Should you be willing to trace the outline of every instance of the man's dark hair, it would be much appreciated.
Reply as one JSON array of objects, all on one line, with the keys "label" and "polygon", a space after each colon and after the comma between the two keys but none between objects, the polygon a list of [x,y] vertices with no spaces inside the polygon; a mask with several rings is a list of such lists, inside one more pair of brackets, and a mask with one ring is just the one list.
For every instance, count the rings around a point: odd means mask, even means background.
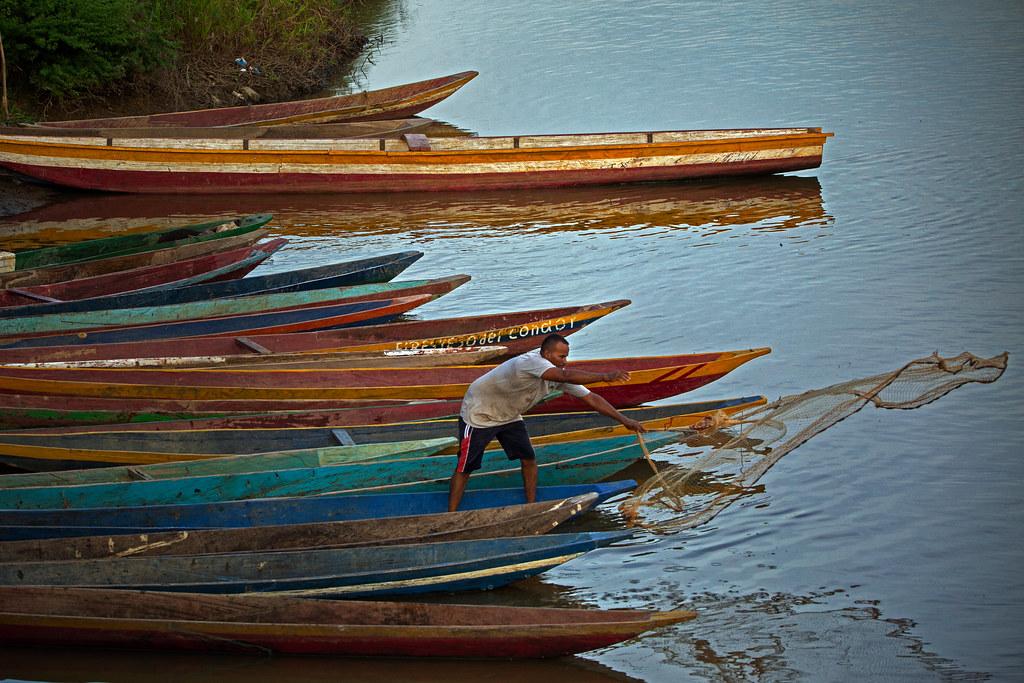
[{"label": "man's dark hair", "polygon": [[542,343],[541,350],[545,352],[550,351],[556,344],[563,343],[568,346],[568,341],[561,335],[554,333],[547,336]]}]

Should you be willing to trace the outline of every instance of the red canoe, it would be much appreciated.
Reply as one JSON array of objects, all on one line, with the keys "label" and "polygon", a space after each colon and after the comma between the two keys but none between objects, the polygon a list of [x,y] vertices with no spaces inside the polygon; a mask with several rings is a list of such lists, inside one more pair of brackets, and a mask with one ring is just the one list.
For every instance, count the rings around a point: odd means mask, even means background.
[{"label": "red canoe", "polygon": [[[253,370],[65,368],[57,369],[0,367],[0,392],[124,399],[128,405],[155,400],[206,401],[276,401],[279,405],[269,410],[302,409],[294,401],[325,400],[379,400],[460,399],[470,383],[494,365],[427,368],[327,370]],[[771,352],[767,347],[745,350],[692,354],[587,360],[570,363],[572,368],[596,372],[623,370],[631,372],[630,380],[590,385],[593,390],[617,407],[634,406],[690,391],[720,378],[743,363]],[[536,412],[562,412],[585,408],[579,400],[564,394],[537,407]]]},{"label": "red canoe", "polygon": [[261,228],[239,234],[205,241],[125,255],[46,268],[0,273],[0,288],[24,287],[61,282],[139,268],[174,263],[204,255],[217,253],[245,246],[251,246],[269,234],[269,230]]},{"label": "red canoe", "polygon": [[229,337],[207,337],[182,340],[44,347],[16,349],[0,349],[0,363],[63,362],[133,358],[251,355],[264,348],[274,353],[312,353],[343,350],[360,351],[380,351],[427,348],[460,348],[484,345],[502,345],[513,355],[538,347],[545,336],[553,331],[567,337],[593,322],[629,304],[629,299],[595,304],[453,318],[414,321],[296,334],[251,336],[244,339]]},{"label": "red canoe", "polygon": [[0,289],[0,307],[19,306],[35,303],[76,300],[93,297],[158,288],[169,288],[241,277],[255,268],[286,244],[287,240],[282,237],[254,246],[245,246],[217,253],[203,255],[175,262],[144,267],[42,285]]},{"label": "red canoe", "polygon": [[19,586],[0,588],[0,640],[9,645],[53,648],[71,645],[90,648],[109,647],[154,650],[217,651],[265,655],[269,653],[401,657],[462,657],[515,658],[563,656],[615,644],[649,630],[696,618],[695,612],[512,607],[401,602],[316,600],[272,595],[239,596],[148,592],[126,590]]},{"label": "red canoe", "polygon": [[64,128],[128,128],[165,126],[206,127],[248,125],[271,125],[299,123],[321,123],[331,121],[359,121],[397,119],[415,115],[449,96],[478,75],[477,71],[466,71],[457,74],[371,91],[321,98],[294,101],[135,116],[40,122],[40,126]]}]

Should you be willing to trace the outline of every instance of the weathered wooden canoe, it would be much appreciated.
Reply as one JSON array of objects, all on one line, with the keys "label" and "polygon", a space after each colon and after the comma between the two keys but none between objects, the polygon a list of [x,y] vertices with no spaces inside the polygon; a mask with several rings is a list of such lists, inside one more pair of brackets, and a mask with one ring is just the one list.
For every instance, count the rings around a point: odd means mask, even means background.
[{"label": "weathered wooden canoe", "polygon": [[[217,317],[206,317],[158,323],[103,327],[77,333],[40,336],[8,336],[0,339],[0,348],[16,348],[56,346],[78,343],[88,344],[167,339],[183,339],[191,337],[275,334],[337,328],[356,323],[382,323],[451,291],[469,280],[469,276],[460,275],[444,278],[355,286],[368,292],[315,305]],[[332,295],[331,290],[312,290],[303,292],[264,296],[284,296],[316,293]],[[7,328],[9,323],[18,319],[0,320],[0,330]],[[217,301],[241,301],[234,299]]]},{"label": "weathered wooden canoe", "polygon": [[347,443],[339,445],[338,441],[324,448],[298,448],[268,452],[259,450],[241,455],[172,461],[141,466],[124,466],[65,471],[61,473],[10,474],[0,475],[1,488],[79,485],[89,483],[106,483],[236,474],[306,468],[314,468],[398,457],[420,457],[436,454],[454,447],[456,440],[451,434],[413,440],[395,439],[384,442]]},{"label": "weathered wooden canoe", "polygon": [[550,532],[563,523],[591,509],[599,498],[595,492],[566,499],[484,509],[376,519],[201,530],[150,532],[139,534],[105,534],[81,537],[0,542],[0,563],[61,561],[126,557],[200,555],[262,551],[337,548],[392,545],[544,534]]},{"label": "weathered wooden canoe", "polygon": [[[278,238],[267,242],[196,257],[169,264],[151,266],[55,283],[17,288],[0,289],[0,317],[15,317],[19,315],[33,315],[37,312],[49,312],[48,306],[56,303],[65,304],[68,300],[79,301],[88,298],[95,300],[110,298],[112,294],[129,291],[136,292],[188,287],[195,284],[240,278],[258,266],[287,243],[286,239]],[[2,313],[15,309],[16,313],[6,316]]]},{"label": "weathered wooden canoe", "polygon": [[164,323],[218,319],[245,315],[268,314],[273,312],[389,298],[434,292],[439,285],[443,291],[450,283],[446,280],[434,279],[334,287],[214,299],[153,306],[33,315],[0,320],[0,343],[17,338],[62,336],[89,339],[93,330],[110,334],[116,329],[135,327],[148,327],[143,339],[174,338],[204,335],[203,326],[189,327],[186,334],[165,334],[156,327]]},{"label": "weathered wooden canoe", "polygon": [[[392,492],[446,490],[454,467],[453,457],[388,458],[295,469],[205,475],[176,478],[0,489],[0,509],[26,509],[110,507],[212,502],[286,496],[311,496],[342,491],[359,492]],[[615,436],[536,447],[540,481],[546,485],[597,482],[614,474],[644,454],[635,436]],[[469,488],[491,488],[515,485],[521,478],[518,463],[509,463],[501,450],[485,453],[483,466],[470,479]],[[680,435],[673,432],[652,432],[644,439],[649,449],[678,441]],[[138,455],[123,450],[123,462],[139,461]]]},{"label": "weathered wooden canoe", "polygon": [[[183,339],[191,336],[214,335],[230,335],[269,332],[281,333],[314,329],[340,327],[365,321],[376,322],[388,321],[405,312],[431,301],[435,296],[427,292],[408,296],[395,296],[374,300],[348,301],[301,308],[292,308],[268,312],[123,327],[113,327],[81,332],[81,339],[89,338],[94,342],[101,342],[106,339],[116,340],[135,339]],[[42,346],[73,341],[75,335],[56,335],[58,336],[6,337],[0,340],[0,347],[16,348]],[[413,292],[420,288],[414,287],[409,290]]]},{"label": "weathered wooden canoe", "polygon": [[221,367],[239,369],[343,369],[367,367],[395,368],[430,367],[453,365],[469,365],[493,362],[507,355],[507,346],[481,346],[455,349],[421,349],[390,351],[309,353],[305,354],[269,354],[246,356],[213,356],[125,359],[44,363],[7,364],[16,367],[91,367],[216,368]]},{"label": "weathered wooden canoe", "polygon": [[273,125],[299,123],[321,123],[333,121],[368,121],[400,118],[414,115],[448,97],[479,74],[475,71],[465,71],[453,75],[376,90],[343,95],[278,103],[254,104],[231,107],[134,116],[39,122],[40,126],[67,128],[120,128],[146,126],[204,126]]},{"label": "weathered wooden canoe", "polygon": [[[336,442],[327,447],[315,448],[292,448],[274,451],[256,452],[231,456],[170,461],[142,466],[118,466],[64,471],[64,476],[58,473],[8,474],[0,475],[5,488],[76,485],[90,483],[105,483],[235,474],[281,470],[319,467],[400,457],[421,457],[451,450],[457,441],[450,434],[422,439],[404,440],[356,444],[346,437],[346,443]],[[110,469],[111,475],[102,474]]]},{"label": "weathered wooden canoe", "polygon": [[315,550],[252,552],[209,555],[128,558],[55,562],[21,562],[0,564],[0,586],[71,586],[214,593],[275,593],[303,597],[344,597],[406,595],[442,591],[489,590],[540,573],[601,547],[630,538],[632,531],[609,531],[368,547]]},{"label": "weathered wooden canoe", "polygon": [[[281,400],[280,410],[288,409],[288,400],[460,399],[470,383],[494,366],[481,365],[437,368],[363,369],[317,371],[306,370],[154,369],[0,367],[0,390],[10,392],[114,398],[129,400],[145,399],[208,400]],[[629,380],[595,384],[589,387],[617,407],[634,406],[686,392],[718,379],[742,364],[770,352],[769,347],[709,353],[587,360],[573,362],[573,368],[597,372],[623,370],[631,373]],[[583,404],[577,399],[564,395],[539,404],[533,412],[562,412],[582,409]]]},{"label": "weathered wooden canoe", "polygon": [[[299,334],[265,335],[244,339],[214,337],[190,340],[88,345],[75,345],[28,349],[0,349],[0,363],[10,363],[152,358],[179,356],[213,356],[252,355],[266,352],[279,353],[308,353],[334,351],[380,351],[431,348],[458,348],[485,345],[507,346],[510,356],[536,348],[547,334],[555,332],[567,337],[593,322],[629,304],[629,299],[589,305],[405,322]],[[256,278],[247,278],[233,283]]]},{"label": "weathered wooden canoe", "polygon": [[68,187],[129,193],[342,192],[451,191],[571,186],[786,172],[819,167],[825,142],[830,135],[819,128],[782,128],[456,138],[408,136],[406,140],[336,140],[325,149],[321,141],[297,141],[288,149],[253,149],[258,140],[234,149],[194,149],[180,140],[162,147],[133,145],[130,140],[113,140],[113,145],[29,140],[21,136],[0,136],[0,166],[39,180]]},{"label": "weathered wooden canoe", "polygon": [[[273,451],[295,452],[299,449],[315,449],[318,454],[344,443],[361,444],[443,438],[457,434],[457,417],[391,424],[360,425],[351,422],[371,411],[353,409],[313,414],[268,414],[226,419],[129,424],[66,430],[47,429],[0,433],[0,462],[35,469],[46,467],[24,462],[29,457],[60,467],[121,462],[129,450],[148,462],[160,461],[162,453],[171,462],[140,466],[107,467],[0,476],[0,489],[28,486],[77,484],[195,476],[201,472],[195,456],[208,455],[219,473],[234,465],[247,471],[270,468],[253,464],[261,461],[245,454]],[[766,403],[763,395],[714,401],[622,409],[624,414],[643,423],[648,430],[687,429],[704,418],[718,414],[731,415]],[[595,412],[525,415],[526,424],[535,445],[627,434],[621,425]],[[301,426],[311,420],[326,422],[330,426]],[[455,454],[455,443],[437,452]],[[312,463],[324,465],[341,461],[321,459]],[[279,459],[267,459],[273,467],[281,468]],[[175,462],[176,454],[188,454],[188,459]],[[458,403],[450,402],[457,413]]]},{"label": "weathered wooden canoe", "polygon": [[490,606],[371,601],[324,601],[273,595],[207,595],[120,590],[47,587],[0,588],[0,639],[13,646],[111,648],[125,649],[220,652],[248,654],[347,655],[366,657],[533,658],[566,656],[615,644],[648,631],[695,618],[696,612],[678,610],[668,612]]},{"label": "weathered wooden canoe", "polygon": [[[301,524],[350,520],[376,520],[393,517],[443,513],[447,510],[448,491],[375,494],[358,494],[336,493],[310,497],[277,497],[210,503],[125,507],[51,509],[47,510],[0,510],[0,540],[6,541],[104,534],[155,533],[160,531]],[[632,479],[588,484],[538,486],[536,500],[542,503],[592,493],[598,495],[595,505],[636,488],[636,483]],[[460,503],[460,510],[474,510],[525,504],[522,485],[511,488],[468,490]]]},{"label": "weathered wooden canoe", "polygon": [[458,412],[459,403],[454,401],[354,400],[317,400],[288,402],[285,410],[280,401],[187,401],[144,399],[137,401],[91,397],[57,396],[0,393],[0,425],[5,429],[18,429],[59,425],[82,425],[228,417],[254,413],[327,411],[356,409],[368,411],[366,421],[370,423],[402,421],[450,416]]},{"label": "weathered wooden canoe", "polygon": [[[360,259],[304,269],[280,272],[234,280],[205,283],[184,283],[191,286],[178,285],[147,288],[142,291],[133,285],[130,291],[112,296],[93,296],[89,299],[4,308],[0,310],[0,318],[47,314],[172,305],[224,298],[380,283],[389,281],[422,257],[422,251],[404,251],[377,257]],[[150,268],[172,269],[180,266],[184,270],[188,265],[188,260]],[[115,280],[119,277],[128,278],[127,273],[137,271],[122,271],[106,276]],[[256,249],[268,247],[259,244]]]},{"label": "weathered wooden canoe", "polygon": [[0,273],[0,287],[5,288],[47,284],[162,264],[173,263],[203,255],[254,244],[268,235],[269,231],[257,226],[244,226],[220,233],[215,238],[174,247],[168,247],[107,258],[102,258],[57,266]]},{"label": "weathered wooden canoe", "polygon": [[130,254],[215,239],[225,232],[236,232],[239,227],[251,226],[255,229],[269,222],[271,216],[267,214],[230,219],[221,219],[199,224],[182,226],[156,231],[118,235],[66,244],[15,252],[14,270],[22,270],[51,267]]},{"label": "weathered wooden canoe", "polygon": [[165,146],[168,140],[186,140],[190,146],[215,148],[224,141],[245,140],[273,140],[282,141],[328,139],[390,138],[426,129],[435,123],[432,119],[416,117],[373,121],[326,124],[295,124],[276,126],[245,125],[228,127],[184,126],[95,127],[91,128],[44,126],[0,127],[0,135],[22,136],[29,139],[45,140],[52,139],[81,139],[87,144],[92,142],[91,138],[102,138],[109,144],[119,144],[126,139],[143,146],[158,141]]}]

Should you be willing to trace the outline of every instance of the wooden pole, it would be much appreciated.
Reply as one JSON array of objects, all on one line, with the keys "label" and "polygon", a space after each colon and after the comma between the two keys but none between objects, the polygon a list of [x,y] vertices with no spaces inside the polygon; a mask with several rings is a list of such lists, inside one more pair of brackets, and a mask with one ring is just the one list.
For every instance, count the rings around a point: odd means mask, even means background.
[{"label": "wooden pole", "polygon": [[2,35],[0,35],[0,77],[2,77],[2,105],[4,120],[9,119],[7,84],[6,63],[2,40]]}]

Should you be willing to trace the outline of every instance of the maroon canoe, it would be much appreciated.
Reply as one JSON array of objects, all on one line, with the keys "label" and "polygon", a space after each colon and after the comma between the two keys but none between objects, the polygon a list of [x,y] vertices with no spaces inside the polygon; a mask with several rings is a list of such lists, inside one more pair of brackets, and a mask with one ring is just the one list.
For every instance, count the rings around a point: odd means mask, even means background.
[{"label": "maroon canoe", "polygon": [[41,285],[0,289],[0,307],[21,306],[26,304],[74,300],[142,290],[159,286],[176,287],[241,277],[255,268],[286,244],[288,239],[278,238],[262,244],[247,246],[170,263],[150,266]]},{"label": "maroon canoe", "polygon": [[134,116],[41,122],[37,125],[64,128],[125,128],[170,126],[199,127],[205,126],[274,125],[289,123],[320,123],[332,121],[360,121],[397,119],[413,116],[448,97],[479,74],[475,71],[466,71],[451,75],[377,90],[329,97],[294,101]]},{"label": "maroon canoe", "polygon": [[244,339],[228,337],[193,338],[186,341],[161,341],[6,349],[0,349],[0,363],[52,362],[193,356],[215,356],[252,355],[262,349],[275,353],[310,353],[345,350],[356,351],[381,351],[425,348],[461,348],[482,345],[499,345],[507,347],[511,356],[538,347],[545,335],[554,332],[567,337],[595,321],[629,304],[629,299],[587,305],[396,323],[296,334],[251,336]]},{"label": "maroon canoe", "polygon": [[269,230],[262,228],[241,234],[155,250],[46,268],[0,273],[0,287],[23,287],[60,282],[150,266],[173,263],[203,255],[216,253],[254,244],[269,234]]},{"label": "maroon canoe", "polygon": [[269,653],[372,656],[525,658],[563,656],[611,645],[646,631],[695,618],[696,612],[514,607],[403,602],[315,600],[273,595],[225,595],[166,593],[110,589],[17,586],[0,588],[0,638],[5,644],[48,648],[68,646],[131,648],[153,650],[215,651],[265,655]]}]

